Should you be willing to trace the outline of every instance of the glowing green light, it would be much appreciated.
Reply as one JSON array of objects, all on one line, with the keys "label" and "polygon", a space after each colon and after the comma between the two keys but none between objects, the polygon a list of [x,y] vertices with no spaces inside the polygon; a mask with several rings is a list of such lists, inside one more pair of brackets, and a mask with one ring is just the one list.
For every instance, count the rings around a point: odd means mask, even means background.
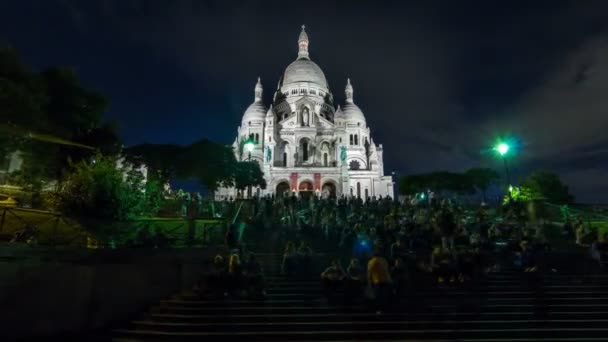
[{"label": "glowing green light", "polygon": [[496,146],[495,150],[502,156],[503,156],[508,153],[508,152],[510,148],[508,144],[504,143],[500,143],[500,144]]},{"label": "glowing green light", "polygon": [[508,189],[510,190],[508,191],[512,193],[514,190],[513,186],[511,184]]},{"label": "glowing green light", "polygon": [[250,140],[245,143],[245,148],[248,152],[252,152],[253,151],[255,147],[255,143],[252,141]]}]

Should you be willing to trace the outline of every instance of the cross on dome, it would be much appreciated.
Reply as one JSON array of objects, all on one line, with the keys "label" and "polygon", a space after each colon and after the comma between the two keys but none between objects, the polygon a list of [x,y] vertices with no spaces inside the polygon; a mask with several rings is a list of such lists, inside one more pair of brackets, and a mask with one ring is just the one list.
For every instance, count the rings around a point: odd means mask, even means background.
[{"label": "cross on dome", "polygon": [[349,103],[353,103],[353,95],[354,93],[353,88],[350,81],[350,78],[347,78],[347,84],[345,88],[346,102]]},{"label": "cross on dome", "polygon": [[299,50],[298,55],[298,59],[304,58],[308,59],[309,57],[308,49],[309,41],[307,34],[305,30],[305,25],[302,25],[302,30],[299,36],[298,42]]},{"label": "cross on dome", "polygon": [[263,87],[262,86],[260,77],[258,77],[257,82],[255,88],[255,102],[261,102],[262,100]]}]

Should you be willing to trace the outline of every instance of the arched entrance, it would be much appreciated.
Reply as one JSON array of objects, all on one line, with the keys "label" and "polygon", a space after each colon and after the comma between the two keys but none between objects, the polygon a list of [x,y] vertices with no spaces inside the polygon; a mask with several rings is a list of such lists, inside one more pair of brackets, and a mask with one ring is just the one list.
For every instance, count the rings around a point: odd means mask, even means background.
[{"label": "arched entrance", "polygon": [[305,180],[300,183],[298,188],[300,197],[305,198],[307,199],[312,197],[314,189],[313,190],[313,185],[311,181]]},{"label": "arched entrance", "polygon": [[334,198],[337,196],[336,185],[332,182],[327,182],[323,184],[321,193],[323,198]]},{"label": "arched entrance", "polygon": [[283,181],[279,183],[276,185],[275,196],[280,197],[288,195],[290,190],[290,186],[288,182],[287,181]]}]

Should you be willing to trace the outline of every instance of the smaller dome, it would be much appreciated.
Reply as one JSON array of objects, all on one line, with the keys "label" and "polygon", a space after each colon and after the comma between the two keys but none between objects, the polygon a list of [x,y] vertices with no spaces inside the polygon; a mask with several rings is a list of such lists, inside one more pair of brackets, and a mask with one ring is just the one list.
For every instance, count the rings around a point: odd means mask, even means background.
[{"label": "smaller dome", "polygon": [[360,108],[355,104],[353,103],[346,103],[342,109],[344,120],[349,121],[361,122],[366,123],[366,120],[364,115]]},{"label": "smaller dome", "polygon": [[347,80],[347,84],[345,88],[346,102],[343,109],[344,115],[344,119],[347,121],[363,122],[365,125],[366,121],[364,115],[360,108],[355,104],[353,99],[354,91],[349,77]]},{"label": "smaller dome", "polygon": [[267,110],[264,105],[260,102],[254,102],[247,108],[243,116],[242,121],[242,126],[247,125],[251,121],[263,121],[266,116]]},{"label": "smaller dome", "polygon": [[255,87],[255,93],[254,102],[248,107],[243,116],[242,121],[242,126],[248,125],[249,121],[264,121],[267,111],[267,110],[262,102],[262,93],[263,89],[262,87],[260,78],[258,78],[257,83]]},{"label": "smaller dome", "polygon": [[335,113],[334,114],[334,119],[344,119],[344,113],[341,108],[339,104],[338,107]]}]

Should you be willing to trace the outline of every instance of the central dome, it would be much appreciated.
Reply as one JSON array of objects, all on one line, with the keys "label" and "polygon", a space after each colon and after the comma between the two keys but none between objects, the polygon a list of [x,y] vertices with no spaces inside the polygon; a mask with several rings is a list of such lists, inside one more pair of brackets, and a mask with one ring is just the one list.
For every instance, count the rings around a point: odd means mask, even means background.
[{"label": "central dome", "polygon": [[324,73],[318,65],[308,58],[300,58],[293,62],[286,68],[283,79],[283,85],[286,85],[298,82],[308,82],[316,84],[328,90],[327,82]]}]

